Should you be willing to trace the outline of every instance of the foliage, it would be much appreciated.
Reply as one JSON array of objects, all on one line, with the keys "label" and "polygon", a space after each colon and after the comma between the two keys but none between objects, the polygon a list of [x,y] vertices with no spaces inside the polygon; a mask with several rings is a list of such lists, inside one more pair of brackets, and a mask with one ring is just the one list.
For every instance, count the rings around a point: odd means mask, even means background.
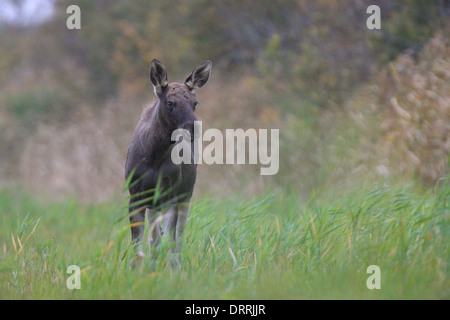
[{"label": "foliage", "polygon": [[425,185],[432,186],[443,176],[447,175],[450,150],[449,140],[450,132],[448,120],[450,116],[449,85],[450,66],[447,60],[449,53],[449,40],[442,34],[438,34],[427,43],[415,60],[408,54],[401,55],[387,67],[380,71],[369,85],[349,102],[348,109],[352,116],[359,120],[363,119],[361,128],[374,132],[372,140],[364,142],[365,148],[372,150],[371,159],[377,159],[378,168],[384,171],[384,177],[391,176],[417,178]]},{"label": "foliage", "polygon": [[[382,8],[382,30],[366,29],[367,1],[250,0],[211,2],[203,0],[133,1],[118,0],[76,1],[82,9],[82,30],[67,30],[65,8],[74,1],[57,0],[55,17],[41,25],[0,25],[0,213],[0,298],[69,299],[125,299],[129,298],[176,299],[267,299],[326,298],[449,299],[449,124],[448,1],[407,0],[398,2],[373,1]],[[148,68],[151,58],[159,58],[170,70],[169,81],[181,81],[200,61],[211,59],[215,67],[207,88],[198,91],[200,104],[196,111],[206,128],[280,128],[280,172],[274,177],[262,177],[250,166],[199,166],[199,175],[191,215],[188,221],[180,271],[169,268],[171,242],[165,241],[153,260],[147,256],[139,267],[131,271],[132,254],[126,205],[122,203],[123,166],[130,138],[143,107],[154,97],[148,81]],[[382,269],[382,290],[368,290],[366,268],[374,263]],[[67,266],[80,265],[82,290],[66,289]],[[410,186],[396,187],[395,181]],[[9,180],[19,186],[16,192]],[[23,190],[31,189],[33,197]]]},{"label": "foliage", "polygon": [[407,49],[417,54],[430,37],[431,38],[438,30],[446,29],[448,22],[449,9],[448,1],[442,0],[433,1],[421,0],[408,0],[398,4],[393,5],[393,10],[389,12],[389,19],[383,22],[383,27],[387,31],[372,38],[372,46],[381,61],[388,62],[394,59],[401,53]]},{"label": "foliage", "polygon": [[[0,135],[2,162],[0,169],[1,182],[12,180],[37,192],[58,195],[74,194],[86,201],[105,199],[120,188],[121,173],[128,143],[143,106],[152,102],[153,94],[147,77],[150,59],[157,57],[169,68],[169,81],[180,81],[202,60],[211,59],[214,64],[212,77],[206,88],[198,91],[200,105],[197,114],[210,128],[279,128],[281,138],[280,173],[271,178],[254,177],[256,170],[247,166],[200,167],[199,193],[229,194],[223,191],[245,190],[250,192],[289,187],[301,190],[303,196],[326,185],[339,185],[368,176],[372,178],[401,178],[404,182],[417,178],[431,186],[448,171],[448,151],[445,122],[447,97],[445,81],[448,68],[441,52],[420,53],[436,34],[448,35],[448,2],[413,0],[397,2],[374,1],[382,9],[382,30],[366,29],[367,2],[362,0],[330,1],[289,0],[285,1],[227,1],[213,4],[205,0],[133,2],[122,0],[80,1],[82,30],[67,30],[66,25],[68,0],[55,1],[55,17],[42,25],[24,26],[0,25]],[[400,75],[398,80],[389,70],[406,54],[409,58],[407,67],[416,70]],[[408,122],[390,106],[394,100],[413,118]],[[409,79],[425,79],[425,85],[418,89]],[[362,112],[366,105],[376,106]]]},{"label": "foliage", "polygon": [[[398,188],[386,186],[369,186],[336,199],[330,195],[313,196],[306,202],[300,202],[295,194],[273,194],[248,200],[238,197],[219,202],[204,198],[194,203],[186,229],[181,270],[173,269],[165,265],[170,257],[169,248],[173,245],[166,240],[153,260],[147,256],[141,265],[131,271],[130,266],[133,255],[130,248],[129,231],[125,208],[118,210],[117,203],[83,206],[73,201],[44,205],[25,195],[1,192],[1,211],[5,213],[0,229],[0,239],[3,249],[0,264],[0,296],[4,299],[20,298],[45,299],[130,299],[278,299],[307,298],[448,299],[448,231],[449,181],[435,194],[418,195],[410,188]],[[366,286],[367,267],[374,264],[381,268],[381,290],[368,290]],[[70,290],[66,288],[67,267],[74,264],[81,268],[81,290]]]}]

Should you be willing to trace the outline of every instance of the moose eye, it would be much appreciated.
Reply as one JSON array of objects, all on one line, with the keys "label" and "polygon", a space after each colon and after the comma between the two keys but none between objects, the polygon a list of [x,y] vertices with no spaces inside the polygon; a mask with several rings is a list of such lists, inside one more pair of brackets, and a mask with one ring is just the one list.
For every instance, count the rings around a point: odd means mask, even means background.
[{"label": "moose eye", "polygon": [[171,101],[167,101],[167,106],[172,109],[175,107],[175,102]]}]

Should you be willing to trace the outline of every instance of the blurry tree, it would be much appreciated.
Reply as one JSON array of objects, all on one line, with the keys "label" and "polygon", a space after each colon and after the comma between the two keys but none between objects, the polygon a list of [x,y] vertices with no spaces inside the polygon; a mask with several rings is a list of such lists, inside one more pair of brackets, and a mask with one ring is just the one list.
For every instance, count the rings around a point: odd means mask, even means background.
[{"label": "blurry tree", "polygon": [[366,4],[360,1],[320,1],[316,2],[304,1],[296,1],[297,8],[293,12],[293,20],[303,22],[296,22],[298,28],[295,32],[295,36],[287,37],[283,35],[292,34],[289,30],[281,30],[266,41],[266,47],[259,56],[258,65],[261,72],[275,92],[294,93],[310,105],[318,107],[334,107],[339,106],[350,92],[366,79],[370,72],[373,63],[369,49],[366,35],[364,31]]},{"label": "blurry tree", "polygon": [[381,125],[383,132],[377,150],[385,149],[390,167],[398,173],[408,174],[411,170],[425,185],[433,187],[438,180],[449,173],[450,137],[450,64],[448,60],[450,53],[450,41],[440,33],[427,43],[419,54],[416,61],[407,55],[401,55],[390,65],[389,72],[385,72],[380,75],[379,81],[391,83],[389,87],[380,87],[376,93],[384,121]]},{"label": "blurry tree", "polygon": [[113,6],[115,1],[106,0],[98,1],[81,0],[76,2],[81,9],[81,30],[69,30],[60,26],[65,26],[67,17],[66,8],[74,2],[67,0],[62,0],[57,3],[57,14],[53,23],[54,29],[53,33],[59,40],[66,50],[67,54],[75,58],[79,64],[88,70],[91,91],[90,94],[97,97],[102,98],[112,96],[116,93],[118,80],[110,68],[109,63],[112,57],[112,49],[118,34],[113,13]]},{"label": "blurry tree", "polygon": [[[231,0],[216,2],[200,0],[131,1],[127,0],[79,0],[75,3],[81,8],[81,30],[68,30],[66,8],[75,2],[69,0],[54,1],[54,17],[44,23],[18,26],[0,24],[0,143],[12,160],[7,172],[13,172],[24,145],[37,127],[55,124],[61,128],[76,118],[91,121],[89,128],[95,128],[93,117],[111,116],[103,124],[116,123],[120,129],[107,127],[112,134],[129,130],[122,116],[129,113],[129,105],[137,105],[149,96],[148,68],[152,58],[159,58],[169,69],[170,81],[182,80],[191,67],[206,59],[212,60],[215,66],[213,94],[205,99],[210,107],[198,111],[211,120],[211,125],[223,124],[243,127],[250,126],[283,127],[281,149],[290,156],[281,158],[280,185],[289,179],[298,180],[292,170],[300,170],[299,176],[308,177],[311,185],[328,176],[322,171],[328,161],[330,140],[329,126],[348,100],[380,69],[406,51],[418,52],[423,44],[439,29],[448,37],[449,0],[406,0],[398,1],[375,0],[370,3],[381,6],[382,30],[369,31],[366,26],[368,2],[364,0],[288,0],[280,1],[258,0]],[[389,132],[399,132],[387,140],[406,146],[420,161],[436,163],[433,168],[442,168],[445,157],[428,157],[438,151],[429,146],[443,130],[437,131],[426,139],[405,143],[404,128],[416,128],[420,134],[428,130],[420,121],[424,119],[438,129],[444,126],[434,117],[421,115],[418,122],[410,121],[403,127],[385,122]],[[416,109],[404,109],[411,114],[420,114],[431,108],[421,108],[430,101],[400,84],[395,84],[401,93],[396,100],[400,106],[409,104]],[[395,107],[395,100],[390,101],[389,76],[381,84],[381,94],[375,98]],[[443,110],[439,99],[428,103],[435,110]],[[332,142],[342,157],[346,157],[343,145]],[[111,144],[125,140],[122,134],[116,134]],[[439,169],[429,177],[432,181],[443,170]],[[436,91],[434,87],[423,86],[425,91]],[[395,119],[394,114],[384,113],[386,117]],[[431,69],[437,78],[441,71]],[[420,142],[424,148],[413,150]],[[438,149],[442,151],[445,144],[440,142]],[[345,135],[345,139],[353,136],[353,132]],[[103,127],[97,129],[100,138]],[[427,72],[423,67],[418,73]],[[325,116],[329,121],[323,124]],[[303,166],[298,169],[299,160]]]},{"label": "blurry tree", "polygon": [[[440,0],[431,3],[424,0],[407,0],[397,3],[374,1],[382,7],[383,21],[383,32],[369,33],[365,25],[367,2],[360,0],[333,1],[286,0],[281,2],[265,0],[234,0],[218,2],[213,5],[207,0],[134,2],[122,0],[107,0],[97,1],[81,0],[76,3],[82,8],[82,31],[76,32],[54,28],[60,35],[59,41],[88,71],[94,95],[103,98],[115,95],[120,88],[137,94],[147,88],[148,63],[155,56],[175,70],[185,73],[184,67],[208,58],[223,67],[222,72],[233,73],[236,68],[243,66],[252,71],[256,65],[271,85],[278,83],[277,89],[293,91],[319,106],[340,105],[350,91],[366,79],[377,62],[392,58],[407,47],[415,48],[428,39],[448,14],[448,1]],[[61,25],[66,18],[65,8],[70,4],[71,0],[62,0],[57,3],[57,24]]]},{"label": "blurry tree", "polygon": [[372,40],[373,49],[377,55],[379,60],[386,62],[393,60],[399,54],[408,48],[416,55],[425,43],[434,35],[437,30],[448,28],[448,20],[450,16],[450,1],[446,0],[436,0],[432,1],[426,0],[403,0],[405,1],[390,3],[390,10],[387,11],[387,19],[384,18],[382,28],[384,31],[380,33],[374,33]]}]

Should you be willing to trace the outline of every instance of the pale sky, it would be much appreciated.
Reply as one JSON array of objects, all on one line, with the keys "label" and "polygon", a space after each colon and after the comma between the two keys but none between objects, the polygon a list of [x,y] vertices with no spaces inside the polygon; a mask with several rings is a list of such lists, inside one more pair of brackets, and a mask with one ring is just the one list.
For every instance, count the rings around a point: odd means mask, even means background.
[{"label": "pale sky", "polygon": [[54,0],[23,0],[19,1],[5,0],[0,0],[0,24],[7,23],[22,26],[30,26],[39,24],[49,19],[53,15],[54,9]]}]

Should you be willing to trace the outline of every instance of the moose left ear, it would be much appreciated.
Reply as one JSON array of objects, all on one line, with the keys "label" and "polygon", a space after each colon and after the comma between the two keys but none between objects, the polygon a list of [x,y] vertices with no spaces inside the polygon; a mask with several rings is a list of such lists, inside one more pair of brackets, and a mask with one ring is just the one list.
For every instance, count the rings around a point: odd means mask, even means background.
[{"label": "moose left ear", "polygon": [[167,74],[166,69],[162,64],[161,62],[156,59],[151,60],[150,73],[150,79],[154,87],[155,93],[157,96],[162,93],[164,89],[168,84]]},{"label": "moose left ear", "polygon": [[189,88],[191,91],[195,89],[200,88],[205,85],[209,78],[211,73],[212,63],[212,62],[208,60],[202,63],[194,69],[192,73],[188,76],[184,82]]}]

